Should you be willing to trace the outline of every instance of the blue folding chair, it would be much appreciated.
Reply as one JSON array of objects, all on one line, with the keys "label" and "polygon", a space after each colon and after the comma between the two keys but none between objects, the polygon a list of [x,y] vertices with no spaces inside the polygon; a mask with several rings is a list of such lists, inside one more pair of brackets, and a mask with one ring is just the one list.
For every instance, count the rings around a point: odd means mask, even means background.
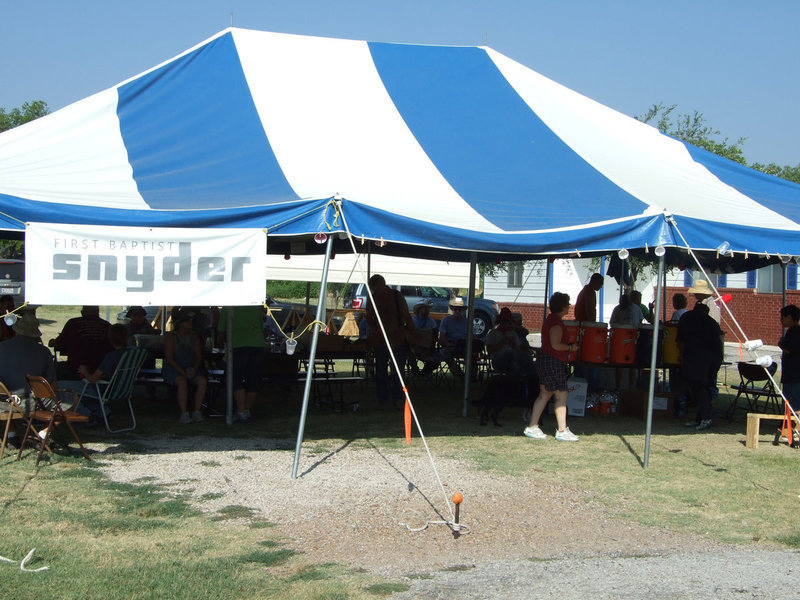
[{"label": "blue folding chair", "polygon": [[[107,431],[114,433],[133,430],[137,426],[131,400],[132,396],[133,386],[140,370],[148,356],[147,350],[143,348],[129,348],[123,354],[114,372],[109,380],[99,380],[93,384],[85,380],[78,403],[82,400],[90,386],[94,386],[94,393],[90,396],[100,401],[101,410]],[[106,409],[106,405],[112,402],[123,401],[127,402],[132,422],[130,427],[112,429],[109,425]]]}]

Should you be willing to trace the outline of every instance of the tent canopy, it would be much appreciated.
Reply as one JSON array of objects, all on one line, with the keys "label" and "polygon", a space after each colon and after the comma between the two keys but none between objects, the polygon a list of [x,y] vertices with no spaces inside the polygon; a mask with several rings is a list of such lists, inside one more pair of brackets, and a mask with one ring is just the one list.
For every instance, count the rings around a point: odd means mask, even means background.
[{"label": "tent canopy", "polygon": [[421,46],[309,37],[230,28],[148,71],[33,122],[0,134],[0,228],[12,235],[29,222],[186,227],[262,227],[270,232],[269,252],[288,253],[288,239],[348,231],[356,238],[388,242],[380,252],[465,260],[467,250],[488,261],[499,255],[576,255],[664,245],[712,250],[726,240],[735,252],[800,255],[800,186],[747,168],[684,143],[568,89],[489,48]]}]

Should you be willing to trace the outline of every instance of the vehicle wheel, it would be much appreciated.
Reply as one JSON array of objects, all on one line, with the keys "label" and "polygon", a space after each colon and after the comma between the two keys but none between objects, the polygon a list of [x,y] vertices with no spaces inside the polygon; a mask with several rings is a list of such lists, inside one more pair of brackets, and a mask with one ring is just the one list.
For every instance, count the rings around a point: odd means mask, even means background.
[{"label": "vehicle wheel", "polygon": [[482,340],[491,327],[491,323],[487,314],[483,312],[476,312],[474,316],[473,325],[473,336]]}]

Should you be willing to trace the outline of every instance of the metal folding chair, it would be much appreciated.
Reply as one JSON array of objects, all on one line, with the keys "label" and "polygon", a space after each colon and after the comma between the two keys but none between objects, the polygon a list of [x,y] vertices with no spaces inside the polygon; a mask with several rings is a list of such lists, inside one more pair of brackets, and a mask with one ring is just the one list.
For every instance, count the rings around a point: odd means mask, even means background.
[{"label": "metal folding chair", "polygon": [[[84,396],[99,400],[101,411],[107,431],[114,433],[133,430],[137,426],[131,399],[134,383],[148,355],[147,349],[141,348],[129,348],[123,354],[114,372],[109,380],[99,380],[93,383],[86,381],[79,397],[78,404],[83,400]],[[109,424],[105,405],[124,400],[127,404],[131,419],[131,426],[112,429]],[[94,393],[87,394],[93,387]]]},{"label": "metal folding chair", "polygon": [[1,445],[0,446],[0,460],[4,456],[4,452],[6,447],[10,429],[14,420],[20,419],[27,421],[23,408],[20,406],[18,398],[10,393],[6,385],[0,382],[0,421],[6,421]]},{"label": "metal folding chair", "polygon": [[[71,423],[84,423],[89,421],[89,417],[76,413],[74,409],[77,405],[77,394],[71,391],[60,390],[62,394],[70,393],[74,401],[67,409],[64,408],[57,392],[45,378],[40,376],[25,375],[35,400],[35,409],[28,414],[28,424],[20,446],[18,457],[20,457],[27,443],[33,438],[31,429],[34,421],[46,423],[44,427],[39,431],[40,447],[36,463],[38,465],[45,449],[51,452],[49,444],[57,427],[65,424],[78,444],[86,460],[92,460]],[[67,449],[71,450],[68,445],[64,444]]]},{"label": "metal folding chair", "polygon": [[[777,369],[777,363],[772,363],[768,369],[755,363],[739,362],[737,366],[740,377],[740,384],[731,386],[738,391],[725,414],[731,419],[737,409],[745,409],[749,412],[756,412],[761,413],[774,412],[779,413],[783,411],[782,398],[773,385],[770,375],[774,376]],[[747,401],[747,407],[739,406],[740,397]],[[763,408],[759,407],[759,400],[763,401]],[[768,410],[772,405],[773,411]]]}]

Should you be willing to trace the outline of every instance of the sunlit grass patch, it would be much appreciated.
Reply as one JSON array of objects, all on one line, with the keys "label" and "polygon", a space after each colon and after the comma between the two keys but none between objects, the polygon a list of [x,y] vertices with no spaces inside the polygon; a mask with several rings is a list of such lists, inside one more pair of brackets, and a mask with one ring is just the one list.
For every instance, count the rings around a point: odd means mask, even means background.
[{"label": "sunlit grass patch", "polygon": [[401,583],[383,582],[371,585],[365,588],[369,592],[374,595],[383,597],[391,595],[391,594],[404,592],[409,590],[411,586]]}]

